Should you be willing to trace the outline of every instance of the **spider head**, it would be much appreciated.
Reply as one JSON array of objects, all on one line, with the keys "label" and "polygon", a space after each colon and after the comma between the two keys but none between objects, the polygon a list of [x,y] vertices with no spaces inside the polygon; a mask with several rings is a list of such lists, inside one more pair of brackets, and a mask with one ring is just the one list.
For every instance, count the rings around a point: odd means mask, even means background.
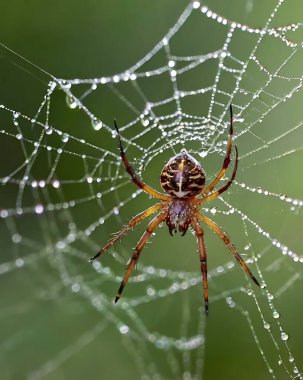
[{"label": "spider head", "polygon": [[164,191],[166,191],[171,196],[179,198],[188,198],[196,196],[202,191],[205,183],[205,173],[202,167],[186,150],[182,150],[181,153],[171,158],[163,168],[160,177],[160,183]]}]

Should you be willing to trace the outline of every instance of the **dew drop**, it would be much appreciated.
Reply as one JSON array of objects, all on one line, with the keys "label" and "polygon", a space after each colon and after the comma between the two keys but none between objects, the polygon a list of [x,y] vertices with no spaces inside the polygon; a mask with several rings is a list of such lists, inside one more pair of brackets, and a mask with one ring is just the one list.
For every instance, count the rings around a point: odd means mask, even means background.
[{"label": "dew drop", "polygon": [[281,333],[281,338],[283,341],[287,341],[289,339],[289,335],[284,332]]},{"label": "dew drop", "polygon": [[78,283],[74,283],[71,287],[71,288],[74,293],[78,293],[80,290],[80,285]]},{"label": "dew drop", "polygon": [[62,88],[66,89],[70,89],[71,87],[71,83],[70,83],[67,81],[63,80],[59,82]]},{"label": "dew drop", "polygon": [[44,209],[43,205],[39,204],[38,203],[35,207],[35,213],[40,214],[42,214],[44,210]]},{"label": "dew drop", "polygon": [[234,308],[236,305],[234,301],[231,297],[227,297],[226,300],[227,305],[231,308]]},{"label": "dew drop", "polygon": [[273,311],[273,318],[277,319],[281,316],[280,315],[277,311]]},{"label": "dew drop", "polygon": [[75,109],[77,107],[77,103],[74,98],[67,95],[66,97],[66,101],[67,105],[70,109]]},{"label": "dew drop", "polygon": [[94,130],[98,131],[103,127],[103,123],[99,120],[100,119],[94,118],[91,123],[93,128],[94,128]]},{"label": "dew drop", "polygon": [[20,267],[19,268],[23,266],[24,264],[24,259],[22,258],[17,258],[15,262],[16,267]]},{"label": "dew drop", "polygon": [[60,183],[59,180],[53,180],[52,182],[52,186],[55,188],[59,188],[60,187]]},{"label": "dew drop", "polygon": [[147,119],[142,119],[142,121],[141,121],[143,126],[146,127],[149,125],[149,120]]},{"label": "dew drop", "polygon": [[210,211],[214,216],[217,212],[217,208],[216,207],[212,207],[210,210]]},{"label": "dew drop", "polygon": [[40,188],[44,188],[45,186],[45,181],[44,180],[40,180],[39,183],[38,182]]},{"label": "dew drop", "polygon": [[47,130],[46,128],[46,133],[47,135],[51,135],[53,133],[53,129],[52,128],[48,126]]},{"label": "dew drop", "polygon": [[8,211],[4,209],[0,211],[0,217],[2,218],[6,218],[8,215]]},{"label": "dew drop", "polygon": [[266,330],[268,330],[272,327],[271,326],[268,322],[264,322],[264,325],[263,325]]},{"label": "dew drop", "polygon": [[17,244],[21,242],[22,238],[20,234],[13,234],[12,237],[12,242]]},{"label": "dew drop", "polygon": [[69,135],[65,133],[64,133],[61,139],[63,143],[64,141],[64,143],[68,142],[69,138]]},{"label": "dew drop", "polygon": [[148,287],[146,291],[147,295],[151,297],[154,296],[155,296],[156,292],[154,288],[152,287]]},{"label": "dew drop", "polygon": [[129,331],[129,326],[125,325],[120,325],[119,328],[120,333],[123,334],[127,334]]},{"label": "dew drop", "polygon": [[114,75],[113,80],[115,83],[118,83],[120,80],[121,79],[119,75]]}]

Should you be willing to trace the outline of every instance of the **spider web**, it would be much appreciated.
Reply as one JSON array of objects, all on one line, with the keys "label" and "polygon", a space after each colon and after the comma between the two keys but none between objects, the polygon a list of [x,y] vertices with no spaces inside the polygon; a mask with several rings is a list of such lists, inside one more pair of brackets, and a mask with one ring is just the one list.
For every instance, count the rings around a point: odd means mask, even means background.
[{"label": "spider web", "polygon": [[[217,5],[215,9],[197,1],[190,2],[162,39],[141,59],[130,67],[113,75],[86,79],[60,79],[51,74],[46,91],[34,113],[28,114],[8,104],[1,104],[1,205],[0,214],[2,250],[0,269],[2,300],[1,362],[4,369],[3,379],[62,379],[86,377],[160,379],[238,378],[302,379],[302,333],[300,327],[302,278],[302,188],[301,173],[303,124],[300,110],[302,83],[302,25],[297,18],[302,8],[299,2],[279,0],[258,11],[252,2],[247,2],[245,11],[234,20],[231,11]],[[114,305],[113,300],[133,248],[146,225],[146,220],[99,260],[90,265],[88,261],[130,218],[155,202],[131,183],[120,159],[112,118],[116,117],[128,157],[143,180],[159,190],[159,174],[165,162],[184,147],[204,165],[209,183],[220,169],[225,155],[228,135],[230,102],[235,113],[234,142],[239,148],[240,166],[234,184],[220,197],[206,205],[201,212],[216,221],[229,235],[261,284],[260,290],[247,278],[232,256],[210,231],[206,231],[209,272],[210,317],[204,315],[203,294],[196,242],[190,231],[185,237],[170,237],[166,227],[158,229],[150,245],[145,248],[119,303]],[[259,20],[258,27],[247,21],[248,13]],[[219,185],[223,184],[231,174],[230,169]],[[296,10],[289,20],[289,9]],[[27,64],[20,58],[21,68]]]}]

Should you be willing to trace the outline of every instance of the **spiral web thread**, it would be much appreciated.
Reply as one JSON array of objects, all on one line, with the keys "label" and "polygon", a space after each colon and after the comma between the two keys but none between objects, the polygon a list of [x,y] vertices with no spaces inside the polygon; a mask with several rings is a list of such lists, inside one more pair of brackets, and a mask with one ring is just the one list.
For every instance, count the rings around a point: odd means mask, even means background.
[{"label": "spiral web thread", "polygon": [[[302,129],[302,121],[293,121],[282,130],[272,128],[269,133],[262,133],[268,126],[267,120],[280,108],[289,106],[302,87],[302,74],[292,74],[292,66],[301,59],[302,44],[295,41],[302,27],[299,23],[277,26],[277,19],[289,2],[280,0],[272,10],[262,28],[256,28],[227,19],[197,1],[191,2],[162,40],[136,64],[123,72],[110,77],[65,80],[52,77],[45,95],[35,116],[31,117],[1,105],[0,112],[8,120],[1,132],[2,140],[13,141],[22,160],[1,178],[2,187],[12,194],[9,206],[1,204],[0,220],[11,255],[0,264],[0,278],[30,268],[35,272],[47,262],[59,276],[48,292],[57,295],[64,287],[88,302],[91,307],[100,314],[100,323],[90,328],[74,342],[28,374],[28,379],[42,379],[53,373],[68,359],[95,339],[100,339],[106,325],[112,325],[127,338],[126,348],[142,378],[161,377],[156,361],[150,353],[154,350],[164,352],[167,358],[168,377],[181,378],[200,378],[204,364],[205,336],[205,318],[202,304],[196,334],[186,335],[191,313],[188,298],[184,298],[182,321],[176,335],[168,335],[150,329],[137,310],[141,304],[156,304],[157,300],[170,298],[174,294],[187,292],[194,287],[197,292],[202,292],[199,269],[195,272],[185,272],[144,265],[143,258],[129,282],[137,284],[141,294],[136,297],[126,294],[116,306],[112,304],[114,292],[121,280],[125,259],[119,243],[108,255],[119,265],[114,269],[97,260],[82,273],[79,269],[107,241],[103,230],[112,223],[122,224],[133,215],[123,213],[146,196],[132,184],[124,170],[116,147],[114,130],[92,106],[90,99],[101,90],[106,89],[112,93],[120,105],[129,111],[129,121],[120,125],[124,145],[134,163],[138,175],[143,177],[156,157],[163,154],[174,155],[184,147],[197,157],[207,161],[207,156],[221,163],[225,153],[229,122],[228,105],[232,102],[235,115],[235,141],[239,147],[241,168],[248,173],[246,182],[237,178],[233,186],[219,200],[216,207],[206,205],[202,212],[211,217],[237,218],[238,230],[247,243],[238,249],[245,253],[246,261],[260,280],[262,289],[258,292],[247,279],[246,285],[219,291],[211,296],[211,303],[226,301],[226,306],[240,312],[247,322],[248,329],[264,362],[264,371],[273,380],[285,375],[291,378],[303,378],[289,345],[289,333],[284,330],[283,321],[276,307],[277,300],[299,283],[303,254],[281,239],[239,207],[231,193],[245,193],[245,197],[274,202],[275,211],[284,209],[293,225],[299,221],[303,200],[250,183],[259,179],[249,176],[250,171],[284,160],[302,150],[301,142],[288,140]],[[190,55],[179,54],[174,42],[185,26],[191,25],[192,18],[199,19],[200,24],[207,22],[225,34],[216,50]],[[69,108],[81,112],[91,129],[95,130],[95,143],[81,137],[81,130],[74,134],[66,133],[65,126],[50,122],[55,109],[52,103],[59,92],[65,92]],[[199,81],[183,87],[184,76],[197,69],[203,70],[210,62],[216,69],[208,85],[199,88]],[[209,270],[209,283],[217,282],[236,267],[231,257],[220,266]],[[267,273],[276,273],[285,261],[289,269],[275,292],[266,281]],[[149,96],[145,86],[154,86],[158,78],[169,84],[168,96],[155,99],[155,95]],[[263,48],[275,44],[280,50],[272,66],[263,63]],[[187,98],[208,104],[208,111],[202,115],[187,109]],[[246,307],[235,300],[235,296],[242,293],[247,298],[260,318],[252,317]],[[97,209],[99,217],[93,211],[91,219],[79,220],[79,211]],[[233,45],[234,41],[249,45],[240,54]],[[67,171],[66,163],[78,168],[78,178]],[[102,146],[103,139],[113,140],[112,149]],[[30,233],[27,227],[28,222],[39,233],[36,237]],[[112,292],[102,289],[103,281],[109,281]],[[264,349],[262,342],[266,333],[271,343]],[[79,187],[81,196],[74,196],[70,187]],[[260,241],[260,248],[254,248],[255,233]],[[253,141],[244,151],[241,142]],[[108,198],[114,194],[115,202],[108,203]],[[255,79],[255,84],[249,77],[251,72]],[[182,361],[176,360],[180,352]]]}]

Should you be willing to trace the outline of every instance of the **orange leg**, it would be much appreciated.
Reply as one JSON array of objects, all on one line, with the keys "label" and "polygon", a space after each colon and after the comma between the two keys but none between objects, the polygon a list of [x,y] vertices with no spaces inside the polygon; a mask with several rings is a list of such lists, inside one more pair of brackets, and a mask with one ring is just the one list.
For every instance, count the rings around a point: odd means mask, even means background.
[{"label": "orange leg", "polygon": [[115,235],[98,253],[89,260],[91,262],[104,253],[112,246],[114,245],[114,243],[124,236],[128,231],[134,227],[144,219],[162,207],[163,207],[163,203],[160,203],[153,206],[142,212],[135,217],[117,233]]},{"label": "orange leg", "polygon": [[130,164],[127,158],[124,150],[122,144],[120,133],[115,119],[114,121],[115,127],[117,132],[119,144],[120,154],[124,164],[126,170],[130,176],[133,182],[141,189],[152,196],[165,201],[172,199],[170,198],[172,197],[164,195],[153,189],[144,183],[137,177],[133,168]]},{"label": "orange leg", "polygon": [[163,212],[159,213],[149,224],[146,230],[137,244],[135,248],[135,250],[131,258],[131,260],[128,266],[127,271],[119,288],[117,294],[115,298],[115,304],[120,298],[123,290],[130,276],[132,271],[136,264],[137,260],[138,260],[141,253],[150,236],[158,226],[158,225],[166,219],[166,215],[167,213],[163,211]]},{"label": "orange leg", "polygon": [[203,236],[204,232],[202,228],[198,222],[196,218],[194,218],[192,222],[192,225],[194,229],[196,237],[197,237],[200,256],[200,261],[202,277],[204,292],[204,297],[205,311],[208,316],[208,290],[207,269],[207,258],[206,249]]},{"label": "orange leg", "polygon": [[214,180],[207,186],[203,192],[204,195],[206,195],[212,191],[216,185],[224,175],[230,163],[231,150],[232,146],[233,125],[233,115],[232,106],[230,103],[230,126],[229,139],[228,141],[226,155],[224,160],[223,165],[220,171]]},{"label": "orange leg", "polygon": [[203,198],[198,199],[198,197],[195,201],[195,203],[200,203],[200,204],[204,202],[209,201],[217,197],[228,189],[232,183],[235,177],[237,171],[238,165],[238,151],[236,146],[235,145],[236,155],[235,163],[232,175],[230,179],[223,187],[211,194]]},{"label": "orange leg", "polygon": [[239,254],[227,235],[226,234],[217,224],[203,215],[199,213],[197,213],[197,217],[202,221],[208,225],[223,241],[228,247],[238,262],[251,279],[259,286],[260,286],[259,282],[256,279],[250,270],[247,266],[242,258]]}]

